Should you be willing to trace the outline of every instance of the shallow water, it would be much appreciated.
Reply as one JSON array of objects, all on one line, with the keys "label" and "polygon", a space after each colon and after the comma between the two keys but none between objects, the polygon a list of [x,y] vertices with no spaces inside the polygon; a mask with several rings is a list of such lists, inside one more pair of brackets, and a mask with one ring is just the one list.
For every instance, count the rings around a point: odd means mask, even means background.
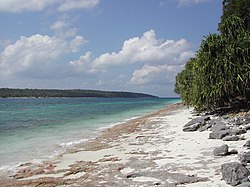
[{"label": "shallow water", "polygon": [[23,99],[0,99],[0,168],[3,168],[17,165],[18,163],[30,161],[39,161],[39,159],[46,159],[65,150],[66,147],[85,141],[95,136],[101,129],[132,118],[144,115],[151,112],[162,108],[169,104],[174,103],[179,101],[179,99],[140,98],[43,98],[39,99],[31,98]]}]

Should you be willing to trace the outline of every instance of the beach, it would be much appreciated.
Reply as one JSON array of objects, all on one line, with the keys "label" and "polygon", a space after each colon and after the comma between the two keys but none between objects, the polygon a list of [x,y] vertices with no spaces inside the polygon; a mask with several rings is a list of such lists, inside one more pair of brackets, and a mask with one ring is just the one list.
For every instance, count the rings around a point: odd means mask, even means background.
[{"label": "beach", "polygon": [[[39,164],[29,163],[25,163],[16,168],[15,172],[7,172],[0,179],[0,186],[73,186],[160,186],[165,186],[169,187],[180,186],[194,187],[203,186],[211,187],[218,186],[224,187],[228,186],[221,176],[221,164],[238,160],[238,154],[234,154],[225,156],[213,156],[213,149],[224,144],[223,140],[217,139],[209,139],[209,131],[197,132],[183,132],[183,126],[193,118],[197,117],[192,108],[188,108],[180,104],[172,104],[161,110],[152,113],[109,128],[104,130],[95,138],[83,143],[74,146],[68,149],[66,153],[60,155],[52,160],[45,161]],[[237,149],[239,153],[246,151],[243,145],[245,140],[233,141],[226,142],[231,149]],[[250,132],[244,134],[245,139],[250,139]]]}]

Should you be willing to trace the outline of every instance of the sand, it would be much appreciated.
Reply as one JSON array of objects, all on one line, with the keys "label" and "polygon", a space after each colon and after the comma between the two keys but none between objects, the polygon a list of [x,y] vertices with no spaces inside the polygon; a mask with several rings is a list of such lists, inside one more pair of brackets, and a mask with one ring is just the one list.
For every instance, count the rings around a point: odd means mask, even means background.
[{"label": "sand", "polygon": [[[9,173],[9,177],[0,180],[0,186],[59,186],[63,187],[70,186],[74,187],[79,186],[163,186],[171,187],[178,186],[196,187],[200,186],[209,187],[224,187],[228,186],[222,179],[220,170],[221,164],[238,159],[238,155],[232,155],[221,157],[217,157],[213,156],[213,149],[225,143],[221,140],[208,139],[209,131],[199,132],[183,132],[182,129],[184,125],[194,117],[193,111],[180,104],[175,104],[164,109],[143,117],[132,120],[126,123],[117,125],[103,131],[101,135],[94,139],[82,144],[75,146],[54,160],[45,162],[39,165],[28,163],[19,167],[16,173]],[[246,151],[243,145],[245,140],[233,142],[227,142],[230,149],[237,149],[240,153]],[[250,132],[244,135],[246,139],[250,139]]]}]

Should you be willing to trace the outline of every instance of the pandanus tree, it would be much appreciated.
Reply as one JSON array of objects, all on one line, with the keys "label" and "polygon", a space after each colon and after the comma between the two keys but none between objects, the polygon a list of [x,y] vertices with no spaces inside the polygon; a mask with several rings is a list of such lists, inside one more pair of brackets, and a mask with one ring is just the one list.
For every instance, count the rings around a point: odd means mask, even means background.
[{"label": "pandanus tree", "polygon": [[183,71],[176,76],[176,90],[180,95],[186,104],[193,106],[198,110],[212,110],[223,107],[231,107],[240,105],[244,105],[244,107],[249,107],[250,97],[250,36],[249,31],[246,27],[244,20],[235,15],[227,17],[220,25],[221,34],[210,34],[203,39],[199,50],[198,50],[195,58],[189,60]]}]

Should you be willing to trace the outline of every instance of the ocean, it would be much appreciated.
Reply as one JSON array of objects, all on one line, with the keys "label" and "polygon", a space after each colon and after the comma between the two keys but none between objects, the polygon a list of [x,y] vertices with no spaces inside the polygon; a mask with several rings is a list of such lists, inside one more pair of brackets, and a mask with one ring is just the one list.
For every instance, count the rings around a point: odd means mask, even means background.
[{"label": "ocean", "polygon": [[39,162],[43,160],[49,159],[63,152],[69,147],[88,140],[98,135],[102,129],[124,122],[130,119],[145,115],[165,107],[170,104],[181,101],[178,99],[149,98],[17,98],[10,98],[8,99],[0,99],[0,169],[6,169],[17,166],[18,164],[26,162]]}]

